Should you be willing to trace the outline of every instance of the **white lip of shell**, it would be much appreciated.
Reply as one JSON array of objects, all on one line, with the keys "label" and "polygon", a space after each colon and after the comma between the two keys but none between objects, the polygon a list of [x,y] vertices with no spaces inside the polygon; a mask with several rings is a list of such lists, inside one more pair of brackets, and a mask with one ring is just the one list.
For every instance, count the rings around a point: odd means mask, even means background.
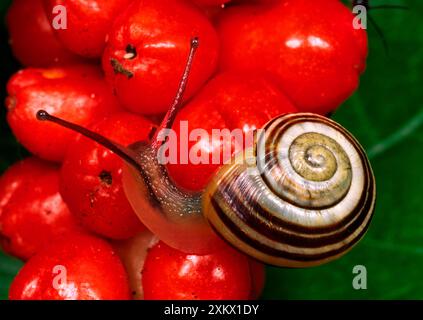
[{"label": "white lip of shell", "polygon": [[[286,155],[278,160],[281,161],[287,161],[286,165],[293,177],[304,180],[291,166],[287,157],[288,148],[292,141],[300,135],[305,133],[312,132],[320,133],[328,136],[335,140],[345,151],[349,158],[352,172],[352,179],[350,188],[344,198],[338,203],[332,207],[320,210],[313,210],[297,207],[285,201],[277,196],[266,186],[269,196],[265,201],[263,196],[257,201],[264,202],[260,204],[279,218],[298,225],[317,228],[329,226],[338,223],[348,216],[356,207],[362,195],[364,184],[364,168],[358,153],[354,147],[340,132],[329,126],[321,123],[311,122],[304,122],[292,126],[284,133],[281,139],[280,145],[286,146],[286,150],[282,150],[282,153]],[[257,158],[258,168],[263,168],[264,158]],[[311,186],[314,184],[319,184],[319,182],[309,181],[306,183]],[[327,183],[336,178],[336,174],[329,180],[323,183]],[[272,130],[272,126],[267,130]],[[258,170],[256,174],[260,174]]]}]

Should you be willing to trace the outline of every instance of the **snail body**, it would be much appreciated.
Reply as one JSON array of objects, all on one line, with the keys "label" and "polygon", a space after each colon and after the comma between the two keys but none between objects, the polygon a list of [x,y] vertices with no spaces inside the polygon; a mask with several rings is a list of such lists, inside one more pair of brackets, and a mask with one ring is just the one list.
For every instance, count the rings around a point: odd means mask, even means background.
[{"label": "snail body", "polygon": [[123,172],[123,182],[126,195],[135,212],[143,223],[164,242],[176,249],[189,253],[206,254],[218,250],[222,242],[209,226],[202,213],[201,201],[202,193],[187,192],[179,189],[172,181],[168,175],[165,167],[158,162],[157,156],[150,144],[139,143],[131,146],[140,168],[135,168],[131,165],[125,165]]}]

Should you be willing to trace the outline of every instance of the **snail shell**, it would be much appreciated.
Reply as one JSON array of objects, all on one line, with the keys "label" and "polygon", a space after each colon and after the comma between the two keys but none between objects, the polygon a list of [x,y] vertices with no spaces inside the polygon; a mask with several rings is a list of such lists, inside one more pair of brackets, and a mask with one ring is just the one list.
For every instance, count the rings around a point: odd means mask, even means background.
[{"label": "snail shell", "polygon": [[306,113],[283,115],[274,119],[267,124],[262,132],[256,135],[254,147],[246,150],[221,169],[207,188],[202,199],[203,213],[215,231],[235,247],[259,260],[272,265],[291,267],[303,267],[321,264],[332,260],[346,253],[362,238],[368,227],[374,210],[375,200],[375,182],[371,167],[364,151],[355,138],[336,122],[318,115]]}]

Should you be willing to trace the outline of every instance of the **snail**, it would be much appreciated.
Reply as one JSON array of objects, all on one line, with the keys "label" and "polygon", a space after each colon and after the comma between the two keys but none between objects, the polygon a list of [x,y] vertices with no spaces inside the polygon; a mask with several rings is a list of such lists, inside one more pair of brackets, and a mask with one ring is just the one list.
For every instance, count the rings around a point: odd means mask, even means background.
[{"label": "snail", "polygon": [[322,116],[309,113],[301,113],[282,115],[270,121],[263,129],[256,132],[253,146],[236,155],[230,162],[222,166],[204,191],[195,193],[180,189],[170,178],[164,165],[159,162],[158,149],[166,138],[166,129],[170,129],[177,113],[182,105],[182,98],[194,56],[199,43],[195,37],[191,42],[189,56],[175,100],[150,142],[141,141],[128,147],[122,146],[84,128],[53,116],[42,110],[37,111],[37,119],[51,121],[76,131],[94,140],[114,152],[126,162],[123,179],[125,192],[130,203],[142,222],[165,243],[182,251],[195,254],[205,254],[217,249],[222,238],[241,251],[267,264],[289,267],[304,267],[320,264],[334,259],[345,253],[362,238],[370,223],[375,203],[375,182],[371,167],[364,151],[355,138],[337,123]]},{"label": "snail", "polygon": [[374,5],[370,5],[370,0],[352,0],[351,3],[352,7],[358,6],[362,6],[366,8],[367,10],[372,9],[372,10],[377,9],[408,9],[408,7],[400,4],[384,4]]},{"label": "snail", "polygon": [[371,167],[363,150],[355,139],[340,125],[331,120],[319,115],[308,113],[297,113],[278,117],[270,121],[264,128],[263,133],[256,138],[254,146],[237,157],[245,157],[248,161],[232,161],[239,164],[227,164],[220,169],[206,190],[203,196],[203,211],[215,231],[240,250],[266,263],[281,266],[302,267],[320,264],[334,259],[347,252],[366,232],[372,217],[375,201],[375,182]]}]

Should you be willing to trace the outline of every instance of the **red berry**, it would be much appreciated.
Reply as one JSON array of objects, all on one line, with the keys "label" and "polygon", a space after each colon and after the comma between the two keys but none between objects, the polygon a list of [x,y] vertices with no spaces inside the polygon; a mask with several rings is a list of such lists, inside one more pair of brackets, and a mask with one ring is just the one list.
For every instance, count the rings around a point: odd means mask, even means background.
[{"label": "red berry", "polygon": [[335,109],[354,92],[358,85],[360,73],[364,71],[367,52],[367,40],[365,30],[353,30],[353,13],[339,1],[326,1],[323,6],[320,1],[300,0],[284,0],[272,5],[241,6],[230,8],[222,15],[219,25],[222,49],[221,58],[221,68],[229,69],[270,72],[290,99],[296,104],[301,111],[309,111],[324,114]]},{"label": "red berry", "polygon": [[55,37],[51,26],[44,11],[42,0],[14,0],[9,8],[6,19],[10,40],[10,44],[15,57],[25,66],[42,67],[46,67],[55,64],[67,64],[81,60],[81,58],[67,50]]},{"label": "red berry", "polygon": [[147,254],[149,249],[158,242],[158,238],[149,231],[145,231],[140,233],[132,238],[124,241],[114,241],[113,246],[120,257],[121,258],[129,277],[129,281],[133,298],[137,300],[142,300],[144,296],[142,284],[142,272]]},{"label": "red berry", "polygon": [[230,1],[231,0],[191,0],[195,3],[199,5],[206,6],[216,6],[224,4]]},{"label": "red berry", "polygon": [[53,239],[59,235],[80,229],[75,219],[62,199],[59,193],[59,167],[35,158],[28,158],[11,166],[0,179],[0,233],[1,245],[6,252],[25,260],[32,256]]},{"label": "red berry", "polygon": [[103,58],[103,66],[107,77],[124,106],[132,111],[144,114],[156,114],[165,112],[172,102],[178,87],[190,49],[191,38],[197,36],[200,40],[200,45],[194,60],[192,69],[190,74],[185,99],[189,98],[199,89],[215,70],[218,56],[218,39],[215,31],[205,15],[197,8],[184,1],[178,0],[135,0],[125,12],[118,17],[110,34],[109,40]]},{"label": "red berry", "polygon": [[41,123],[36,118],[37,110],[44,109],[54,115],[59,116],[80,125],[85,126],[97,118],[119,109],[118,105],[105,82],[99,70],[94,67],[81,65],[69,67],[42,69],[25,69],[15,74],[9,81],[7,89],[9,96],[6,101],[8,111],[7,120],[18,140],[31,152],[47,160],[61,161],[70,142],[77,135],[73,132],[50,123]]},{"label": "red berry", "polygon": [[120,260],[110,245],[103,240],[89,235],[77,234],[72,234],[53,243],[41,251],[27,262],[15,278],[10,288],[9,295],[10,300],[125,300],[130,299],[130,292],[126,273]]},{"label": "red berry", "polygon": [[106,42],[106,37],[115,19],[122,10],[124,10],[132,0],[45,0],[46,9],[51,21],[54,19],[53,9],[59,5],[63,5],[67,8],[67,29],[55,29],[55,34],[68,49],[83,56],[93,58],[100,57],[104,49]]},{"label": "red berry", "polygon": [[[144,228],[132,209],[124,193],[122,182],[122,173],[123,161],[115,154],[89,139],[81,136],[69,148],[64,160],[61,172],[60,190],[66,202],[70,208],[78,217],[83,225],[92,231],[109,238],[120,239],[125,239],[133,236]],[[151,122],[140,116],[124,112],[120,112],[108,116],[92,125],[90,129],[122,145],[126,146],[138,141],[147,141],[149,134],[154,126]]]},{"label": "red berry", "polygon": [[[212,129],[240,129],[245,134],[250,133],[255,129],[260,128],[274,117],[284,113],[296,112],[296,108],[291,103],[272,82],[262,76],[227,73],[223,73],[212,79],[198,95],[181,111],[176,120],[173,128],[179,135],[177,150],[181,149],[181,143],[187,144],[190,151],[198,150],[198,154],[204,154],[210,164],[195,164],[192,158],[188,158],[188,164],[183,164],[182,161],[167,166],[171,177],[182,187],[192,190],[200,190],[205,187],[217,169],[227,160],[222,157],[216,165],[212,163],[214,155],[222,155],[225,147],[235,153],[234,141],[229,138],[222,139],[212,136]],[[181,121],[188,121],[189,134],[195,129],[200,128],[207,131],[210,137],[200,137],[188,142],[181,126]]]},{"label": "red berry", "polygon": [[248,299],[252,288],[249,264],[249,259],[228,246],[212,254],[200,256],[187,254],[172,248],[161,242],[151,248],[147,255],[142,274],[142,281],[145,299],[198,299],[202,300],[207,299],[213,300],[230,299]]}]

